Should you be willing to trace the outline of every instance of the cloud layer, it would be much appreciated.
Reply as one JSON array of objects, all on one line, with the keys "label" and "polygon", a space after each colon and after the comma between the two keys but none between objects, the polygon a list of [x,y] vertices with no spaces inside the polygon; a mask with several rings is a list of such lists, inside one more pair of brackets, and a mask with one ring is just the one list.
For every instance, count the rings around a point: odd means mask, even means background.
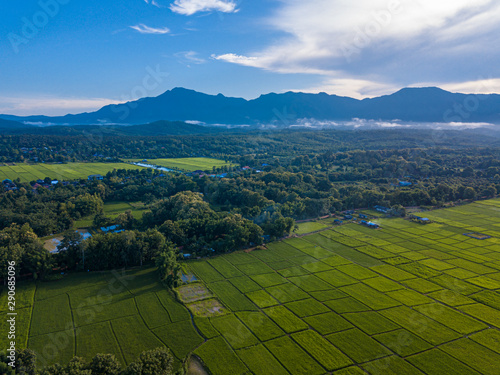
[{"label": "cloud layer", "polygon": [[170,29],[166,27],[160,28],[155,28],[147,26],[143,24],[138,24],[140,25],[131,26],[129,27],[143,34],[154,34],[159,35],[166,34],[170,33]]},{"label": "cloud layer", "polygon": [[217,11],[225,13],[232,13],[237,12],[236,4],[234,0],[176,0],[170,7],[171,10],[176,13],[186,15],[192,15],[199,12],[204,12]]},{"label": "cloud layer", "polygon": [[465,81],[473,82],[492,77],[500,77],[500,68],[492,68],[492,64],[485,61],[478,61],[477,55],[487,55],[492,59],[498,59],[500,54],[494,46],[500,43],[500,3],[492,0],[458,0],[452,1],[414,0],[288,0],[266,21],[268,25],[285,36],[278,41],[256,51],[230,51],[212,58],[232,63],[282,73],[303,73],[324,76],[322,84],[310,89],[362,97],[370,96],[419,82],[460,83],[458,77],[462,74]]}]

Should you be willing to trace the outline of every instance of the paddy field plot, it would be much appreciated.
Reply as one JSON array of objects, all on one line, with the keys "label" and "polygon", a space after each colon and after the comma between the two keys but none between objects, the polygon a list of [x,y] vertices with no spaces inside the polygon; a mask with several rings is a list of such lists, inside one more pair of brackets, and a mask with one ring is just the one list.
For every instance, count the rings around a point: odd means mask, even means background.
[{"label": "paddy field plot", "polygon": [[10,165],[0,165],[0,180],[9,179],[15,181],[18,177],[23,182],[29,182],[48,177],[53,180],[63,180],[65,181],[81,179],[86,179],[91,175],[95,175],[99,174],[104,176],[115,169],[124,169],[135,170],[144,168],[135,165],[120,163],[78,163],[56,164],[26,164],[19,163]]},{"label": "paddy field plot", "polygon": [[[430,375],[463,374],[498,375],[500,353],[500,199],[426,213],[434,222],[425,226],[402,219],[379,219],[382,230],[370,230],[355,224],[348,224],[301,237],[269,244],[268,249],[232,253],[208,260],[187,261],[184,268],[196,276],[196,282],[178,288],[176,296],[159,284],[153,268],[137,269],[126,272],[134,278],[108,302],[99,302],[93,297],[107,286],[112,273],[75,274],[52,283],[22,284],[20,291],[20,319],[29,323],[19,325],[25,345],[43,353],[43,345],[53,334],[73,337],[73,341],[60,356],[65,359],[77,354],[88,358],[98,350],[114,351],[121,362],[129,363],[143,350],[162,345],[170,347],[179,363],[194,353],[213,375],[266,374],[318,375],[329,374],[421,374]],[[462,234],[472,232],[488,234],[491,238],[475,239]],[[56,312],[50,308],[54,305],[60,306]],[[3,291],[0,300],[6,300]]]},{"label": "paddy field plot", "polygon": [[[227,162],[223,160],[218,159],[206,158],[201,157],[199,158],[181,158],[159,159],[148,159],[144,164],[164,167],[169,169],[182,171],[187,172],[191,172],[199,170],[204,171],[212,171],[214,167],[217,168],[225,167],[238,166],[238,164]],[[142,159],[128,159],[127,162],[142,162]]]}]

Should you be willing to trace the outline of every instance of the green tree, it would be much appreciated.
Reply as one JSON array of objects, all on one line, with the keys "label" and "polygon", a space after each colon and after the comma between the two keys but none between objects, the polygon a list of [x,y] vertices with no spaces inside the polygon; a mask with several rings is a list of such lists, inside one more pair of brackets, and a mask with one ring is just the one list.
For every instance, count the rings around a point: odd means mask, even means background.
[{"label": "green tree", "polygon": [[165,282],[166,285],[171,288],[176,287],[180,282],[180,275],[181,267],[176,258],[176,248],[171,242],[167,242],[163,249],[161,253],[156,257],[155,262],[159,272],[161,281]]},{"label": "green tree", "polygon": [[128,375],[170,375],[174,373],[173,370],[174,359],[169,349],[164,347],[142,352],[138,360],[134,363],[130,364],[125,372]]},{"label": "green tree", "polygon": [[92,360],[89,366],[93,374],[104,375],[118,375],[121,370],[121,365],[113,354],[97,354]]}]

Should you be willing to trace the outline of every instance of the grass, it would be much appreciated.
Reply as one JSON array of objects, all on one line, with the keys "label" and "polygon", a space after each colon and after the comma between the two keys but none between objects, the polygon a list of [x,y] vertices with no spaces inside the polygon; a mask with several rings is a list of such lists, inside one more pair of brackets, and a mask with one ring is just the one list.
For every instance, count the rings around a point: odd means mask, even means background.
[{"label": "grass", "polygon": [[220,282],[209,284],[209,287],[230,310],[234,311],[238,311],[257,310],[256,306],[244,295],[239,292],[232,284],[227,281],[220,281]]},{"label": "grass", "polygon": [[331,334],[326,337],[330,342],[353,360],[360,363],[369,361],[384,357],[392,353],[386,348],[372,338],[357,329],[352,329],[345,331]]},{"label": "grass", "polygon": [[440,347],[441,350],[461,361],[472,368],[483,374],[493,374],[499,370],[498,365],[500,362],[500,355],[489,349],[467,338],[448,343]]},{"label": "grass", "polygon": [[444,352],[438,349],[432,349],[434,350],[427,351],[408,358],[407,360],[416,367],[429,375],[479,375],[481,374]]},{"label": "grass", "polygon": [[461,336],[454,331],[416,311],[406,307],[401,306],[385,310],[380,312],[382,315],[428,342],[434,345],[438,345],[458,338]]},{"label": "grass", "polygon": [[200,279],[207,283],[224,280],[224,277],[207,262],[195,261],[197,262],[192,262],[188,263],[190,268],[196,275]]},{"label": "grass", "polygon": [[190,318],[189,311],[182,305],[177,302],[171,295],[167,290],[161,290],[163,291],[156,292],[157,296],[161,303],[163,307],[168,311],[169,317],[172,322],[175,322],[187,320]]},{"label": "grass", "polygon": [[240,277],[236,277],[229,280],[240,292],[245,293],[257,291],[261,289],[261,287],[254,281],[248,277],[246,276],[242,276]]},{"label": "grass", "polygon": [[94,175],[98,174],[105,175],[115,169],[129,169],[134,170],[143,168],[138,166],[121,163],[78,163],[56,164],[27,164],[17,163],[16,165],[0,166],[0,180],[8,179],[15,180],[20,177],[21,182],[29,182],[48,177],[54,180],[64,180],[64,181],[80,179],[87,179],[89,175]]},{"label": "grass", "polygon": [[212,324],[226,340],[230,344],[233,349],[239,349],[251,346],[258,344],[259,341],[250,331],[234,314],[224,316],[211,319]]},{"label": "grass", "polygon": [[248,367],[254,374],[265,374],[267,373],[275,375],[285,375],[290,374],[284,368],[266,348],[262,345],[257,345],[252,347],[244,349],[238,350],[237,354],[239,357]]},{"label": "grass", "polygon": [[280,328],[270,319],[264,314],[260,312],[241,312],[237,314],[238,318],[255,334],[260,341],[265,341],[273,339],[285,335],[284,331]]},{"label": "grass", "polygon": [[299,223],[298,225],[298,229],[295,233],[299,235],[301,235],[317,231],[324,229],[326,229],[328,226],[320,222],[308,222],[304,223]]},{"label": "grass", "polygon": [[96,353],[113,353],[120,362],[124,365],[125,361],[122,355],[121,351],[110,324],[110,322],[103,322],[95,324],[82,328],[78,328],[76,331],[76,355],[84,358],[88,360],[92,359]]},{"label": "grass", "polygon": [[246,296],[260,308],[264,308],[274,306],[280,303],[272,296],[267,292],[264,290],[259,290],[257,291],[251,292],[246,294]]},{"label": "grass", "polygon": [[[69,299],[67,295],[64,294],[50,299],[44,300],[34,304],[32,321],[31,322],[30,336],[36,336],[66,330],[73,327],[73,320],[69,303]],[[57,309],[53,307],[57,305]]]},{"label": "grass", "polygon": [[225,259],[222,257],[218,257],[207,261],[213,267],[225,278],[230,278],[234,277],[241,276],[244,274],[240,271],[233,265]]},{"label": "grass", "polygon": [[414,307],[415,310],[452,329],[457,332],[465,335],[488,328],[487,325],[444,305],[435,303]]},{"label": "grass", "polygon": [[488,329],[483,331],[482,331],[469,336],[469,338],[478,343],[494,351],[500,355],[500,331],[493,329]]},{"label": "grass", "polygon": [[283,306],[275,306],[263,310],[277,325],[287,333],[291,333],[307,329],[308,325],[294,314]]},{"label": "grass", "polygon": [[313,299],[306,299],[299,301],[291,302],[285,305],[291,311],[296,315],[302,318],[313,315],[321,314],[330,311],[325,305]]},{"label": "grass", "polygon": [[363,305],[364,304],[371,308],[376,310],[388,308],[400,305],[400,303],[387,295],[377,291],[370,287],[361,283],[356,284],[340,288],[338,289],[359,301],[363,301]]},{"label": "grass", "polygon": [[380,334],[372,336],[377,340],[395,353],[403,357],[419,353],[432,348],[433,346],[427,342],[412,333],[408,331],[403,329],[393,331],[389,332]]},{"label": "grass", "polygon": [[238,357],[222,337],[217,337],[206,342],[194,351],[194,354],[200,357],[204,364],[210,369],[212,373],[220,375],[241,375],[247,373],[248,370],[246,366]]},{"label": "grass", "polygon": [[329,371],[336,370],[347,366],[353,364],[352,360],[350,359],[338,349],[316,332],[311,330],[309,330],[296,333],[291,335],[294,341],[295,341],[325,368]]},{"label": "grass", "polygon": [[136,304],[139,311],[140,315],[144,320],[149,328],[152,329],[171,322],[167,311],[166,311],[155,293],[149,293],[135,297]]},{"label": "grass", "polygon": [[164,345],[147,327],[142,319],[138,315],[128,317],[116,319],[111,322],[111,326],[123,354],[124,358],[127,363],[130,363],[136,360],[137,354],[145,350],[150,350]]},{"label": "grass", "polygon": [[306,353],[289,337],[282,337],[265,343],[265,345],[270,352],[281,362],[292,375],[319,375],[324,374],[324,369],[312,358]]},{"label": "grass", "polygon": [[[233,166],[238,166],[238,164],[229,163],[223,160],[208,158],[198,157],[200,158],[181,158],[159,159],[148,159],[146,164],[165,167],[165,168],[183,171],[186,172],[192,172],[197,170],[208,171],[212,171],[213,167],[220,168],[226,166],[228,167]],[[140,162],[144,159],[127,159],[126,162]]]},{"label": "grass", "polygon": [[[424,227],[401,219],[380,219],[383,230],[370,231],[355,224],[349,224],[319,233],[270,244],[267,250],[227,254],[210,260],[190,261],[184,264],[197,275],[198,282],[177,288],[175,294],[160,286],[155,268],[132,269],[125,272],[71,274],[56,282],[22,282],[18,284],[18,348],[28,345],[36,350],[40,361],[65,360],[75,353],[90,358],[98,351],[112,351],[122,362],[131,363],[142,350],[164,345],[170,347],[180,365],[192,351],[199,356],[213,375],[236,374],[359,374],[363,371],[388,374],[493,374],[500,355],[500,228],[498,217],[499,205],[475,204],[431,212],[436,223]],[[463,233],[472,231],[491,234],[492,238],[482,241],[465,237]],[[57,344],[75,342],[74,325],[77,333],[76,346]],[[0,301],[6,305],[5,288],[0,295]],[[57,353],[52,360],[49,353],[54,344]],[[0,329],[7,329],[7,322],[0,320]],[[119,289],[110,292],[110,283]],[[187,307],[177,301],[176,297],[185,302]]]},{"label": "grass", "polygon": [[153,330],[153,333],[172,350],[176,357],[181,360],[187,357],[193,350],[204,342],[204,340],[197,332],[190,321],[181,321],[174,323],[165,325]]},{"label": "grass", "polygon": [[398,325],[376,312],[370,311],[371,312],[350,313],[344,314],[343,317],[370,336],[373,335],[396,330],[401,327]]},{"label": "grass", "polygon": [[399,357],[395,356],[388,357],[373,361],[363,365],[362,366],[364,370],[371,374],[398,375],[402,374],[407,375],[422,375],[423,373],[415,367],[403,359]]}]

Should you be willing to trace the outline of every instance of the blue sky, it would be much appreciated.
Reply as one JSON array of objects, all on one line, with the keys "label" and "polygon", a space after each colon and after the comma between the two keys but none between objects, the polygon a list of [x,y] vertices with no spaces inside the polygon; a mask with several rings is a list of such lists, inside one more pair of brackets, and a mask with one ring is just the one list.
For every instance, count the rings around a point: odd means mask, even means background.
[{"label": "blue sky", "polygon": [[0,7],[0,113],[57,115],[95,110],[106,104],[126,101],[144,96],[154,96],[178,86],[213,94],[253,98],[265,93],[290,91],[323,92],[360,98],[388,94],[407,86],[438,86],[452,91],[472,93],[500,92],[500,2],[491,0],[265,0],[57,0],[25,1],[3,0]]}]

